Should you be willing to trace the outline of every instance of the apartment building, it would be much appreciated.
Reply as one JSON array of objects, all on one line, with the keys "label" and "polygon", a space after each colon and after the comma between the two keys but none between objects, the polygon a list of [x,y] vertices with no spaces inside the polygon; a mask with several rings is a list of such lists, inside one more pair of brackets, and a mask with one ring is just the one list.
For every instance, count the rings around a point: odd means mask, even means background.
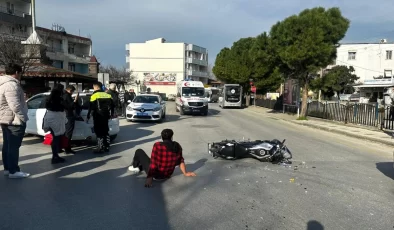
[{"label": "apartment building", "polygon": [[27,39],[32,32],[32,7],[31,0],[0,0],[0,35],[11,35],[15,38],[18,38],[19,40],[23,40]]},{"label": "apartment building", "polygon": [[208,82],[208,51],[204,48],[193,44],[189,44],[181,42],[177,43],[173,42],[168,42],[163,38],[158,38],[141,43],[132,43],[126,44],[126,62],[128,67],[136,78],[138,85],[135,89],[138,93],[141,89],[140,85],[143,88],[151,88],[153,92],[157,92],[169,94],[176,94],[176,83],[182,80],[187,79],[201,81],[206,85]]},{"label": "apartment building", "polygon": [[379,43],[350,43],[342,44],[337,49],[337,57],[335,63],[337,65],[353,66],[355,73],[359,78],[356,88],[360,94],[360,102],[375,102],[383,99],[383,92],[388,88],[394,86],[393,74],[394,68],[394,60],[393,55],[394,47],[394,43],[389,43],[386,39],[382,39]]},{"label": "apartment building", "polygon": [[92,53],[92,40],[89,38],[79,36],[66,33],[64,28],[54,25],[52,29],[48,29],[40,27],[36,27],[36,32],[44,42],[47,47],[47,51],[46,53],[47,57],[53,61],[53,66],[57,68],[64,69],[66,70],[83,74],[89,74],[89,64],[91,59]]}]

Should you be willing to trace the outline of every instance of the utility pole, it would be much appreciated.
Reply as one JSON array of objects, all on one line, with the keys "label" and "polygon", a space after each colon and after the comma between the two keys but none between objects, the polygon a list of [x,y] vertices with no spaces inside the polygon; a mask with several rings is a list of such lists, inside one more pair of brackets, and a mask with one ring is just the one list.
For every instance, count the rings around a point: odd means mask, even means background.
[{"label": "utility pole", "polygon": [[[321,93],[322,93],[320,88],[319,90],[318,101],[321,102]],[[323,69],[321,68],[320,74],[320,78],[324,77],[323,76]]]}]

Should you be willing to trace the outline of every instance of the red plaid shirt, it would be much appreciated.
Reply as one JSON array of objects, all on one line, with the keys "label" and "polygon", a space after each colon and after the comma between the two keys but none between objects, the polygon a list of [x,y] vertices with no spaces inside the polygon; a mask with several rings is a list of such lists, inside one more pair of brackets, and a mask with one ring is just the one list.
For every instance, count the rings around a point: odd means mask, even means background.
[{"label": "red plaid shirt", "polygon": [[172,174],[174,172],[175,166],[179,165],[185,161],[182,155],[182,150],[181,146],[177,143],[179,147],[179,149],[177,153],[168,150],[166,145],[161,142],[156,142],[153,147],[151,155],[151,159],[150,166],[148,174],[148,177],[153,177],[159,179],[169,178]]}]

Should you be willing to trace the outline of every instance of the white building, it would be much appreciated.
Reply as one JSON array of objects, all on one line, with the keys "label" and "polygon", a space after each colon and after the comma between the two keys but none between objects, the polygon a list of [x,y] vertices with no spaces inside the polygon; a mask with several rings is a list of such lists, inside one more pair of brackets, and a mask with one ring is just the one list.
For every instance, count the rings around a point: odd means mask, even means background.
[{"label": "white building", "polygon": [[341,44],[337,51],[336,65],[354,66],[355,73],[359,78],[356,88],[360,93],[360,102],[375,102],[383,99],[383,93],[385,89],[394,86],[393,76],[394,64],[393,54],[394,48],[394,43],[387,43],[387,40],[382,39],[380,43],[363,43]]},{"label": "white building", "polygon": [[19,38],[21,40],[27,39],[32,32],[32,5],[31,0],[0,0],[0,35],[11,35],[15,38]]},{"label": "white building", "polygon": [[[141,86],[145,86],[151,88],[152,92],[157,92],[169,94],[176,94],[176,83],[184,79],[197,80],[201,81],[206,85],[208,82],[208,53],[207,49],[192,44],[180,43],[171,43],[162,38],[157,38],[159,39],[150,40],[143,43],[134,43],[126,44],[126,49],[127,53],[126,62],[128,67],[139,82]],[[136,92],[139,92],[141,88],[137,86],[135,88]]]}]

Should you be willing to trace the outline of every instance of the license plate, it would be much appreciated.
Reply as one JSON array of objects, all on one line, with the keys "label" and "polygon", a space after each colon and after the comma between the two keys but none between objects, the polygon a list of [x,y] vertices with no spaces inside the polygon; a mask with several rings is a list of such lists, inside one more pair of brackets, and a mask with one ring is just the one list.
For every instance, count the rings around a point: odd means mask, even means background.
[{"label": "license plate", "polygon": [[196,112],[200,112],[200,110],[199,109],[195,109],[192,111]]},{"label": "license plate", "polygon": [[137,113],[138,116],[148,116],[148,114],[146,113]]}]

